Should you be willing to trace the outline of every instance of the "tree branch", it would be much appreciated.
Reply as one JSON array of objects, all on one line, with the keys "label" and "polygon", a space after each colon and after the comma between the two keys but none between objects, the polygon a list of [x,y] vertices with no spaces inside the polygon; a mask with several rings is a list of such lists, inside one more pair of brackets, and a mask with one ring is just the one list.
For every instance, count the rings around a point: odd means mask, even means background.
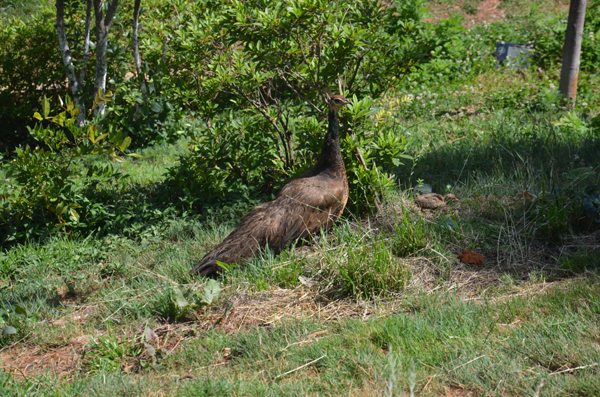
[{"label": "tree branch", "polygon": [[135,0],[134,6],[134,10],[132,28],[132,43],[134,54],[134,59],[135,63],[136,71],[138,75],[138,81],[142,80],[141,81],[141,87],[140,87],[142,94],[144,103],[147,103],[148,97],[146,85],[145,74],[142,72],[139,48],[138,32],[139,24],[140,6],[141,0]]},{"label": "tree branch", "polygon": [[87,0],[86,11],[86,17],[85,28],[83,60],[80,72],[80,84],[83,85],[83,83],[87,69],[89,58],[90,31],[91,29],[91,18],[92,0]]},{"label": "tree branch", "polygon": [[[240,87],[233,83],[229,84],[234,88],[236,92],[247,100],[251,104],[271,123],[278,133],[283,143],[285,143],[285,139],[283,134],[279,127],[264,110],[261,105],[247,96],[240,88]],[[290,162],[288,157],[287,150],[285,150],[286,164]],[[284,145],[284,149],[286,149],[285,147]],[[281,157],[281,152],[280,155]]]},{"label": "tree branch", "polygon": [[104,25],[107,31],[109,30],[114,19],[115,13],[116,15],[116,10],[118,6],[119,0],[113,0],[113,1],[109,3],[105,18],[104,19]]},{"label": "tree branch", "polygon": [[[96,96],[100,90],[105,91],[106,87],[107,69],[107,48],[108,34],[118,6],[119,0],[113,0],[109,2],[107,11],[105,17],[103,14],[102,0],[93,0],[96,25],[95,29],[96,37],[96,64],[94,90]],[[105,108],[105,103],[101,102],[94,110],[94,114],[104,114]]]},{"label": "tree branch", "polygon": [[364,58],[364,54],[361,54],[358,59],[358,61],[352,77],[349,84],[347,84],[347,90],[350,91],[355,81],[361,63]]},{"label": "tree branch", "polygon": [[323,111],[316,106],[313,102],[308,99],[298,91],[296,89],[280,70],[276,71],[282,79],[289,88],[304,101],[308,104],[315,110],[319,113],[324,113]]},{"label": "tree branch", "polygon": [[78,126],[82,126],[86,117],[86,109],[85,105],[81,99],[81,95],[89,58],[89,40],[91,12],[91,0],[87,1],[86,19],[84,45],[84,50],[79,79],[77,79],[77,75],[75,69],[66,34],[64,22],[64,0],[56,0],[57,20],[55,27],[56,27],[59,40],[60,50],[69,84],[74,98],[75,106],[79,108],[79,113],[77,117]]}]

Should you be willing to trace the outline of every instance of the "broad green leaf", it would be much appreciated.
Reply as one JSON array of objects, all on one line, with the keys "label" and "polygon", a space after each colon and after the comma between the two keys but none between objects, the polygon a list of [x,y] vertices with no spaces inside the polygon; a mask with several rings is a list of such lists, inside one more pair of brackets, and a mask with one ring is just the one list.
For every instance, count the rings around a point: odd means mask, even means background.
[{"label": "broad green leaf", "polygon": [[15,327],[11,326],[8,326],[4,328],[2,334],[3,336],[16,334],[17,333],[17,329]]},{"label": "broad green leaf", "polygon": [[56,211],[57,215],[62,216],[66,211],[68,207],[66,203],[64,202],[60,202],[56,207]]},{"label": "broad green leaf", "polygon": [[162,105],[160,102],[154,101],[153,101],[150,106],[152,111],[156,113],[160,113],[162,110]]},{"label": "broad green leaf", "polygon": [[127,156],[132,157],[138,158],[142,158],[144,157],[138,154],[127,154]]},{"label": "broad green leaf", "polygon": [[176,303],[180,308],[184,308],[189,306],[188,302],[185,298],[181,290],[177,287],[173,287],[173,291],[176,299]]},{"label": "broad green leaf", "polygon": [[125,138],[119,147],[120,147],[121,151],[125,151],[131,143],[131,136],[130,138],[129,136]]},{"label": "broad green leaf", "polygon": [[55,123],[61,125],[59,126],[64,126],[64,121],[66,118],[66,113],[64,112],[62,112],[52,118],[52,121]]},{"label": "broad green leaf", "polygon": [[97,131],[97,126],[95,125],[89,125],[88,128],[89,138],[92,143],[96,143],[96,139],[95,139]]},{"label": "broad green leaf", "polygon": [[218,281],[211,279],[207,283],[204,288],[202,295],[202,301],[209,305],[216,301],[219,297],[222,290]]},{"label": "broad green leaf", "polygon": [[35,118],[41,121],[42,119],[43,121],[43,117],[40,114],[39,112],[35,112],[33,116]]},{"label": "broad green leaf", "polygon": [[73,208],[69,208],[70,216],[71,220],[72,220],[75,222],[79,222],[80,217],[76,210]]}]

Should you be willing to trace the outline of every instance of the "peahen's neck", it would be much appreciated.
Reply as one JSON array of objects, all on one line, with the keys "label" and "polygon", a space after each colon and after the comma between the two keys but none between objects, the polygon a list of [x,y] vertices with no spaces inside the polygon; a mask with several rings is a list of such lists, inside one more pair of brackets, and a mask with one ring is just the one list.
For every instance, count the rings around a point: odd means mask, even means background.
[{"label": "peahen's neck", "polygon": [[341,153],[340,143],[339,128],[338,114],[337,110],[331,109],[330,108],[328,116],[329,121],[327,134],[325,136],[323,147],[316,166],[315,169],[321,170],[329,168],[333,169],[334,171],[341,167],[345,169]]}]

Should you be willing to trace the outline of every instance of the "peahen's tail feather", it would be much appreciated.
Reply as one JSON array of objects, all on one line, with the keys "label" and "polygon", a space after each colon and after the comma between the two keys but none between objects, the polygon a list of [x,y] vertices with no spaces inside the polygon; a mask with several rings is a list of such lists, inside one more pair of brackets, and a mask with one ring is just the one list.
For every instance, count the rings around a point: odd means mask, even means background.
[{"label": "peahen's tail feather", "polygon": [[227,264],[238,263],[242,263],[254,256],[256,252],[260,250],[265,244],[266,239],[264,230],[260,230],[260,228],[252,228],[252,223],[246,219],[231,232],[225,239],[225,240],[204,256],[200,262],[191,269],[190,274],[197,274],[203,276],[223,271],[224,269],[218,265],[217,261]]},{"label": "peahen's tail feather", "polygon": [[206,276],[215,273],[219,273],[224,269],[218,265],[216,261],[203,261],[196,265],[190,272],[190,274],[196,274],[200,276]]}]

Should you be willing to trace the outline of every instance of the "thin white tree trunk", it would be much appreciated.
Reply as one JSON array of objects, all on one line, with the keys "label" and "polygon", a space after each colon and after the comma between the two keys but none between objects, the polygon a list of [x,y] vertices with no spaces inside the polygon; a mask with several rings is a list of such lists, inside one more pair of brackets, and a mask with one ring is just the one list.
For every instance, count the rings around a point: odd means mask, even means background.
[{"label": "thin white tree trunk", "polygon": [[567,28],[563,50],[563,60],[559,90],[563,96],[574,101],[576,99],[580,62],[581,48],[587,0],[571,0],[569,11]]},{"label": "thin white tree trunk", "polygon": [[60,49],[63,62],[71,90],[74,98],[75,106],[79,108],[78,123],[80,126],[84,123],[86,116],[86,108],[84,103],[81,99],[83,86],[89,58],[89,44],[90,28],[92,0],[87,0],[86,18],[84,44],[84,50],[79,79],[77,78],[75,68],[66,35],[64,20],[64,0],[56,0],[57,19],[56,26],[59,41]]},{"label": "thin white tree trunk", "polygon": [[[112,0],[108,5],[106,15],[103,14],[102,0],[93,0],[96,24],[95,30],[96,36],[96,65],[94,89],[96,96],[101,89],[104,95],[106,89],[107,65],[107,50],[108,34],[118,6],[119,0]],[[105,111],[105,104],[101,103],[94,109],[94,114],[98,114],[103,115]]]},{"label": "thin white tree trunk", "polygon": [[[86,9],[86,17],[84,39],[84,47],[82,64],[80,72],[80,76],[79,80],[82,90],[85,77],[87,70],[89,59],[90,36],[91,26],[91,22],[92,0],[87,0]],[[78,117],[78,122],[81,126],[83,124],[86,118],[86,109],[85,104],[82,100],[79,107],[80,111]]]},{"label": "thin white tree trunk", "polygon": [[[147,89],[145,77],[144,73],[142,72],[140,56],[139,51],[139,45],[138,34],[139,22],[140,6],[141,0],[135,0],[134,7],[133,21],[132,32],[132,43],[134,54],[134,58],[138,81],[141,81],[141,85],[140,87],[144,103],[147,103],[148,99]],[[141,112],[141,108],[139,104],[136,107],[136,111],[134,117],[136,119],[140,118]]]}]

